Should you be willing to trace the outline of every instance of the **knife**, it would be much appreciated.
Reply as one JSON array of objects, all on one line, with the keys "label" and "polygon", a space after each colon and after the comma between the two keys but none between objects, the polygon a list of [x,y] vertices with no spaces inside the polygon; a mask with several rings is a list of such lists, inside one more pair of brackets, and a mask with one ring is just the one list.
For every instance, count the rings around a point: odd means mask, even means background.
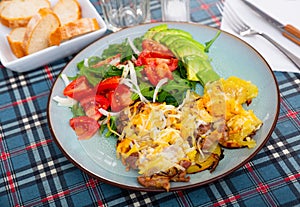
[{"label": "knife", "polygon": [[289,24],[284,25],[269,15],[248,1],[246,0],[242,0],[243,2],[262,17],[281,31],[282,35],[300,46],[300,30],[293,26]]}]

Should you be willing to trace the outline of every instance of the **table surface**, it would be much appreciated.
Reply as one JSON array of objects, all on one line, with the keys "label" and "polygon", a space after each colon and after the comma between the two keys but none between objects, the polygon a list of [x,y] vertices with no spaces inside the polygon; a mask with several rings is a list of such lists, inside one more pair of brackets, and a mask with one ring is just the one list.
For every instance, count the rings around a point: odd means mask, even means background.
[{"label": "table surface", "polygon": [[[51,135],[47,121],[47,103],[50,90],[59,73],[73,56],[62,59],[33,71],[22,73],[13,72],[7,69],[0,63],[0,200],[0,207],[17,206],[256,206],[300,206],[300,78],[300,74],[275,72],[280,91],[280,111],[277,125],[268,142],[256,156],[242,167],[224,178],[207,185],[182,191],[159,193],[152,192],[148,193],[123,189],[104,183],[91,177],[72,164],[63,154],[55,143]],[[221,17],[215,4],[218,0],[191,0],[191,21],[219,28]],[[151,21],[161,21],[160,1],[151,1]],[[93,4],[100,13],[101,11],[98,1],[92,0]]]}]

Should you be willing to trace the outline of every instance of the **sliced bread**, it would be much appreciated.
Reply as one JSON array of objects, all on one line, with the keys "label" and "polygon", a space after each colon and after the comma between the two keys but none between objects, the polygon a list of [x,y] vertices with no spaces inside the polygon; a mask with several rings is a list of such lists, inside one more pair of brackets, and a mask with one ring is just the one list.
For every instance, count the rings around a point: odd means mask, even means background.
[{"label": "sliced bread", "polygon": [[1,0],[3,1],[0,1],[0,17],[1,15],[2,10],[7,6],[5,5],[9,5],[10,3],[10,1],[5,0]]},{"label": "sliced bread", "polygon": [[6,26],[11,28],[20,27],[26,26],[29,21],[33,15],[34,15],[38,12],[40,8],[50,8],[51,5],[49,0],[11,0],[9,1],[1,1],[0,4],[0,19],[2,24]]},{"label": "sliced bread", "polygon": [[56,13],[60,20],[61,24],[62,25],[66,24],[66,23],[74,21],[81,18],[81,8],[79,2],[76,0],[59,0],[54,6],[52,9]]},{"label": "sliced bread", "polygon": [[58,45],[62,42],[87,33],[95,31],[99,29],[100,29],[100,27],[96,19],[94,18],[83,18],[79,19],[61,26],[62,27],[57,28],[57,30],[51,34],[49,39],[50,45]]},{"label": "sliced bread", "polygon": [[26,56],[27,55],[28,55],[49,47],[49,38],[50,34],[54,32],[56,29],[60,27],[60,23],[59,19],[55,13],[50,9],[46,8],[43,8],[39,10],[37,14],[32,17],[27,26],[27,28],[24,37],[23,44],[23,48]]},{"label": "sliced bread", "polygon": [[11,30],[11,31],[7,37],[7,39],[9,43],[11,49],[15,56],[19,58],[25,56],[25,54],[23,48],[23,41],[26,30],[26,27],[19,27]]}]

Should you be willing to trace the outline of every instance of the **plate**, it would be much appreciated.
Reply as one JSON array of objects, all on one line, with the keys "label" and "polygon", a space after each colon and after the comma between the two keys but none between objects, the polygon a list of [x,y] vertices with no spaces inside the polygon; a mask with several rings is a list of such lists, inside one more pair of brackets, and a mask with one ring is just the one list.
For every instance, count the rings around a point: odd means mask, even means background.
[{"label": "plate", "polygon": [[[171,184],[171,191],[180,190],[203,185],[217,180],[231,173],[241,167],[258,153],[260,149],[264,146],[271,134],[276,124],[279,111],[279,93],[276,80],[269,66],[259,53],[245,42],[223,31],[210,49],[209,56],[212,60],[212,66],[219,75],[225,78],[233,75],[252,82],[259,88],[259,92],[258,97],[254,99],[248,108],[253,109],[255,113],[264,123],[260,130],[256,133],[255,138],[258,145],[253,149],[224,150],[225,157],[220,162],[216,169],[213,173],[206,171],[190,175],[190,182],[177,182]],[[91,175],[105,182],[124,188],[145,191],[162,191],[164,190],[146,188],[138,184],[136,178],[138,174],[135,170],[127,171],[120,160],[116,159],[115,148],[116,142],[116,138],[106,138],[96,134],[92,139],[83,141],[78,141],[76,135],[69,125],[69,120],[72,116],[71,112],[68,108],[59,106],[53,99],[54,96],[61,96],[65,84],[59,77],[54,84],[49,97],[48,106],[48,120],[54,140],[68,159],[81,169]],[[89,46],[83,50],[69,62],[62,72],[69,76],[73,76],[77,73],[76,64],[85,58],[95,55],[101,55],[103,50],[108,47],[109,44],[121,42],[127,37],[133,39],[160,23],[151,23],[125,29],[102,38]],[[209,41],[215,36],[217,30],[203,25],[190,23],[171,23],[167,23],[169,28],[178,28],[190,32],[196,40],[202,43]]]},{"label": "plate", "polygon": [[[81,50],[94,41],[101,37],[106,31],[107,27],[103,19],[89,0],[78,0],[81,7],[82,17],[96,18],[99,24],[100,28],[99,30],[86,34],[64,42],[58,46],[52,46],[37,52],[24,57],[20,58],[15,57],[10,48],[9,44],[7,40],[7,36],[11,29],[1,24],[0,25],[0,43],[1,47],[0,54],[0,59],[3,65],[7,68],[13,71],[19,72],[23,72],[32,70],[49,63],[73,54]],[[50,0],[52,6],[56,4],[58,0]]]}]

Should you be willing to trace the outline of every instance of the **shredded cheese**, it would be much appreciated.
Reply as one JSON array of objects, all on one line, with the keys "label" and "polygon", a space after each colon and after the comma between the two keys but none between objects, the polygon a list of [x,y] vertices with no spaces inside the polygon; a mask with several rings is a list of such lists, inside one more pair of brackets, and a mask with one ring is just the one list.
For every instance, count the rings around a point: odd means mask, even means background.
[{"label": "shredded cheese", "polygon": [[54,96],[53,99],[55,101],[58,103],[58,106],[72,107],[73,105],[77,103],[77,101],[76,100],[69,97],[63,97],[65,98],[58,96]]},{"label": "shredded cheese", "polygon": [[[237,106],[242,103],[235,103],[235,99],[222,92],[229,89],[222,87],[223,82],[211,84],[205,89],[205,94],[202,96],[188,90],[182,104],[177,107],[163,103],[155,103],[157,94],[160,88],[167,80],[162,79],[156,87],[152,103],[147,102],[141,105],[141,102],[137,102],[132,106],[125,109],[122,113],[128,116],[128,121],[127,121],[120,137],[120,140],[128,139],[133,140],[127,148],[130,149],[125,154],[117,150],[121,157],[128,157],[133,152],[138,152],[139,155],[136,164],[141,175],[149,176],[161,172],[167,172],[167,170],[174,167],[180,170],[187,170],[178,163],[183,160],[187,160],[194,164],[200,161],[204,161],[209,158],[216,148],[220,139],[238,140],[236,142],[242,146],[254,147],[255,141],[248,136],[261,126],[261,122],[254,114],[251,110],[247,111],[241,107],[238,110],[227,112],[232,109],[228,105]],[[130,78],[123,82],[135,90],[134,91],[139,92],[135,87],[135,76],[130,70]],[[229,137],[223,137],[225,133],[225,129],[218,131],[225,124],[229,129]],[[239,113],[228,119],[225,119],[226,115],[232,113]],[[247,100],[246,96],[243,100]],[[234,88],[234,86],[229,87]]]},{"label": "shredded cheese", "polygon": [[149,102],[142,94],[138,84],[136,73],[133,63],[130,61],[128,61],[129,74],[130,78],[131,79],[125,78],[121,79],[120,83],[123,84],[124,84],[129,87],[131,91],[139,95],[140,98],[142,102]]},{"label": "shredded cheese", "polygon": [[168,78],[164,78],[160,80],[157,84],[155,88],[153,98],[153,102],[156,102],[156,98],[160,88],[166,83],[168,82]]},{"label": "shredded cheese", "polygon": [[140,53],[140,52],[135,46],[131,39],[128,37],[127,39],[130,46],[135,54],[139,55]]},{"label": "shredded cheese", "polygon": [[88,60],[88,58],[84,58],[84,65],[85,67],[89,67]]},{"label": "shredded cheese", "polygon": [[102,114],[106,116],[117,116],[121,113],[119,112],[111,112],[106,110],[102,108],[98,108],[100,109],[98,111]]},{"label": "shredded cheese", "polygon": [[61,73],[61,77],[65,85],[65,86],[69,85],[70,81],[66,75],[66,74],[63,73],[62,75]]}]

